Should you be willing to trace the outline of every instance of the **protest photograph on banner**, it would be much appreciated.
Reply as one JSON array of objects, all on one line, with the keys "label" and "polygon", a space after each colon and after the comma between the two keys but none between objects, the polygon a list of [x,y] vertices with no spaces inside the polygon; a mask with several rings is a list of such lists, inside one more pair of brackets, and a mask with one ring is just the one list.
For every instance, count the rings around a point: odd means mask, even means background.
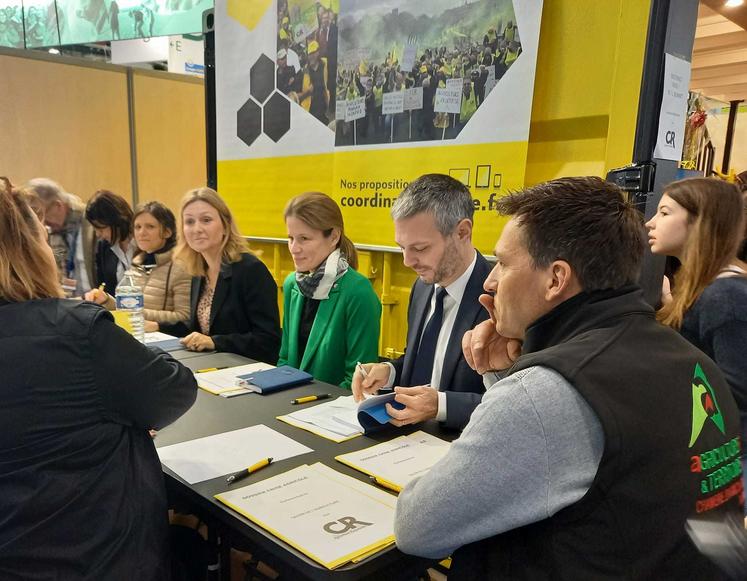
[{"label": "protest photograph on banner", "polygon": [[25,42],[27,48],[31,48],[60,45],[60,34],[65,28],[65,21],[61,17],[58,23],[56,6],[54,0],[24,0],[23,5]]},{"label": "protest photograph on banner", "polygon": [[57,0],[57,12],[60,22],[65,22],[65,26],[60,29],[61,44],[74,44],[110,40],[118,40],[183,34],[202,32],[202,12],[213,7],[213,0]]},{"label": "protest photograph on banner", "polygon": [[35,48],[118,40],[198,33],[202,31],[202,15],[204,11],[213,8],[214,0],[22,0],[0,0],[0,46],[19,48]]},{"label": "protest photograph on banner", "polygon": [[[512,0],[478,0],[467,3],[462,0],[435,0],[430,2],[383,0],[374,5],[363,0],[341,0],[341,6],[337,101],[362,97],[366,98],[366,116],[353,128],[347,120],[338,120],[336,126],[336,146],[455,139],[522,51]],[[386,95],[412,89],[419,88],[423,97],[420,107],[406,107],[398,111],[385,105]]]},{"label": "protest photograph on banner", "polygon": [[321,123],[333,130],[336,117],[338,30],[339,0],[277,0],[277,88]]},{"label": "protest photograph on banner", "polygon": [[21,0],[0,0],[0,46],[14,48],[24,48],[23,17]]}]

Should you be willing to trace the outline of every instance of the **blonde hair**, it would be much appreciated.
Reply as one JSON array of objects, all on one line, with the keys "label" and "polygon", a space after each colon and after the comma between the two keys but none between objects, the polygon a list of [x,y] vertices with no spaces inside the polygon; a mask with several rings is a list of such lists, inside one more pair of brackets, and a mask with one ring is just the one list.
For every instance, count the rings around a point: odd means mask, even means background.
[{"label": "blonde hair", "polygon": [[343,219],[341,211],[336,202],[326,194],[319,192],[307,192],[292,198],[287,204],[284,210],[284,219],[291,217],[297,218],[313,229],[322,231],[324,237],[329,237],[334,229],[338,230],[340,238],[337,246],[345,257],[348,263],[353,269],[357,270],[358,262],[357,252],[351,240],[345,236]]},{"label": "blonde hair", "polygon": [[3,178],[0,184],[0,255],[3,259],[0,263],[0,298],[10,302],[21,302],[29,300],[48,298],[62,298],[64,294],[59,282],[56,264],[44,236],[44,228],[36,215],[27,202],[27,193],[22,190],[13,188],[9,180]]},{"label": "blonde hair", "polygon": [[682,265],[675,276],[675,283],[671,301],[663,306],[656,315],[663,324],[680,329],[685,314],[726,265],[735,259],[738,246],[742,238],[744,214],[742,197],[737,187],[724,181],[711,178],[691,178],[672,183],[665,189],[665,193],[688,212],[691,229],[686,240]]},{"label": "blonde hair", "polygon": [[[249,252],[248,244],[241,235],[235,223],[229,208],[215,190],[206,187],[189,190],[182,199],[180,213],[181,229],[183,233],[183,215],[186,207],[195,202],[200,201],[204,202],[216,209],[220,217],[225,233],[222,245],[222,262],[228,263],[239,262],[242,254]],[[201,254],[190,247],[182,234],[175,252],[175,259],[179,261],[191,276],[205,276],[207,272],[207,263]]]}]

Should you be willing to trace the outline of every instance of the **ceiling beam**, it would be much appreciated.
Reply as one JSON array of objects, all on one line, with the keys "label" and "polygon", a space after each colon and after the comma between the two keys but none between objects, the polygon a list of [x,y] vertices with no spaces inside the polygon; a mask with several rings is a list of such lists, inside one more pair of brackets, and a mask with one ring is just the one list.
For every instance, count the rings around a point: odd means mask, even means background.
[{"label": "ceiling beam", "polygon": [[691,76],[691,82],[699,82],[704,81],[711,82],[707,79],[736,76],[744,74],[747,74],[747,62],[744,63],[709,67],[705,67],[693,70]]},{"label": "ceiling beam", "polygon": [[737,64],[747,62],[747,47],[740,49],[736,49],[715,53],[709,53],[697,55],[693,55],[692,60],[692,70],[706,67],[713,67],[732,64]]},{"label": "ceiling beam", "polygon": [[720,14],[736,24],[747,31],[747,6],[736,7],[730,8],[725,6],[725,0],[700,0],[702,4],[704,4],[716,12]]},{"label": "ceiling beam", "polygon": [[696,38],[694,42],[693,54],[699,54],[711,51],[728,50],[747,46],[747,31],[740,29],[736,31],[707,37]]}]

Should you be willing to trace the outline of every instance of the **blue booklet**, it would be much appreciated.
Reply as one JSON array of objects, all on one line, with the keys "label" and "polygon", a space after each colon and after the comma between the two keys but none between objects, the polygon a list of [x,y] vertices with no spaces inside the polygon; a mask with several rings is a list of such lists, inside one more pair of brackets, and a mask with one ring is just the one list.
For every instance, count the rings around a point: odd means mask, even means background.
[{"label": "blue booklet", "polygon": [[238,385],[264,395],[292,387],[313,382],[313,376],[308,373],[286,365],[267,370],[255,372],[237,376]]},{"label": "blue booklet", "polygon": [[173,339],[168,339],[152,342],[146,345],[152,347],[157,347],[167,352],[170,352],[187,349],[184,346],[177,337]]},{"label": "blue booklet", "polygon": [[357,418],[359,423],[363,428],[365,434],[384,428],[391,418],[387,412],[386,407],[387,403],[398,410],[405,409],[404,405],[394,400],[396,394],[392,392],[390,393],[369,398],[363,401],[358,408]]}]

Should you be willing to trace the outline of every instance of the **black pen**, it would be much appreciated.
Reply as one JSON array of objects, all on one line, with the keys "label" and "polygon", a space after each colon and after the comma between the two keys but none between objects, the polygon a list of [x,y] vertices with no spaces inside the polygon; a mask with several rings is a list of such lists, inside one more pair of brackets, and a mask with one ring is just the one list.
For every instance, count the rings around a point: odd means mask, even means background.
[{"label": "black pen", "polygon": [[245,469],[235,473],[227,477],[226,481],[230,484],[246,477],[272,463],[274,459],[270,457],[261,460],[255,464]]},{"label": "black pen", "polygon": [[316,395],[305,396],[291,400],[291,404],[295,405],[298,404],[306,403],[314,401],[323,400],[332,397],[331,394],[320,394]]}]

